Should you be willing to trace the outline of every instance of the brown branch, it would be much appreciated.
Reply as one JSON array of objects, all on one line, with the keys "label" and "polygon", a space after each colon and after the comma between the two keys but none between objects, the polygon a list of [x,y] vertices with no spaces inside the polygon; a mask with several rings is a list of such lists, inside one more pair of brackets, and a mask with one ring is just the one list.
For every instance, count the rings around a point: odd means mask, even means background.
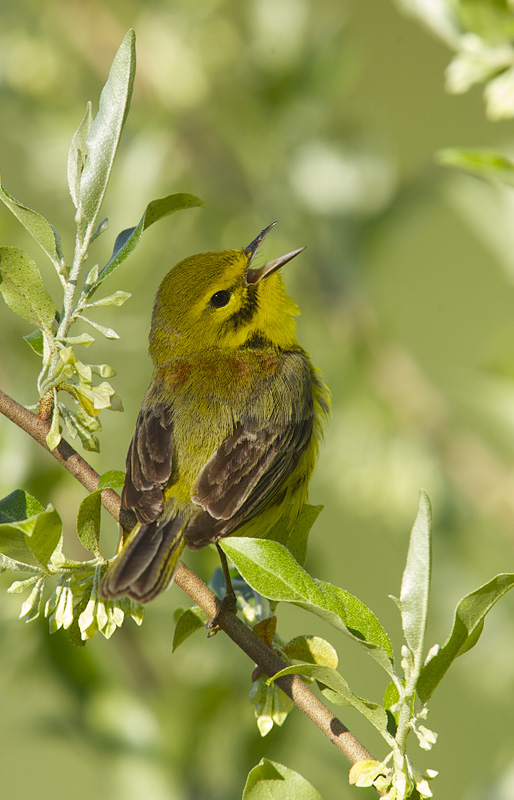
[{"label": "brown branch", "polygon": [[[352,763],[373,758],[371,754],[337,717],[317,698],[297,675],[288,675],[278,679],[277,684],[341,751]],[[87,489],[91,492],[98,488],[99,474],[63,439],[55,450],[50,451],[45,439],[51,425],[26,409],[0,390],[0,412],[31,436],[45,449]],[[270,677],[288,666],[281,658],[249,629],[235,614],[227,613],[221,618],[219,625],[232,640]],[[176,584],[213,619],[219,608],[219,600],[197,576],[181,562],[174,577]],[[122,512],[120,498],[112,489],[102,490],[102,503],[108,512],[126,529],[130,529],[135,522],[131,512]]]},{"label": "brown branch", "polygon": [[[50,423],[45,421],[22,406],[8,395],[0,390],[0,412],[15,424],[26,432],[48,452],[74,477],[91,493],[98,488],[99,475],[74,449],[63,438],[55,450],[50,450],[46,441],[46,437],[50,429]],[[132,512],[122,509],[120,499],[116,492],[111,489],[104,489],[101,497],[103,506],[122,526],[125,530],[129,530],[134,526],[136,519]]]}]

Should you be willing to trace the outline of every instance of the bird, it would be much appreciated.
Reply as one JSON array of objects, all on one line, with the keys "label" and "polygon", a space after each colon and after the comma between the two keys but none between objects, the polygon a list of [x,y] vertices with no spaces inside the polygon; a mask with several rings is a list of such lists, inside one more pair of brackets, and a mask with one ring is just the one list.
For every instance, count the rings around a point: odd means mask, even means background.
[{"label": "bird", "polygon": [[295,332],[298,306],[287,294],[279,269],[306,249],[299,248],[260,266],[255,266],[255,257],[275,222],[265,228],[246,248],[196,254],[178,263],[164,277],[156,295],[149,337],[149,351],[154,367],[127,454],[121,507],[134,510],[138,523],[121,541],[119,552],[110,563],[100,585],[100,595],[108,600],[125,595],[142,604],[152,600],[171,584],[184,546],[194,550],[216,543],[223,538],[237,532],[239,536],[267,537],[279,521],[294,533],[294,525],[307,498],[308,486],[330,408],[330,396],[319,371],[314,368],[306,351],[297,342]]}]

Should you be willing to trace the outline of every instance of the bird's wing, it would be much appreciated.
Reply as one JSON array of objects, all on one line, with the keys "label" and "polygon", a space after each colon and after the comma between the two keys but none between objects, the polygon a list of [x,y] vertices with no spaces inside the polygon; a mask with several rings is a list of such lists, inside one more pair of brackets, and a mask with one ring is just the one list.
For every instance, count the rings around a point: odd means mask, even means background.
[{"label": "bird's wing", "polygon": [[145,525],[158,519],[163,507],[163,491],[171,476],[172,469],[173,449],[172,423],[170,409],[162,404],[152,404],[141,409],[137,420],[134,434],[126,457],[126,473],[122,496],[123,507],[133,508],[139,521]]},{"label": "bird's wing", "polygon": [[201,471],[194,487],[193,501],[204,509],[189,522],[185,532],[189,547],[196,549],[231,533],[239,523],[255,515],[275,495],[280,495],[280,489],[294,470],[312,435],[313,423],[312,403],[307,403],[303,414],[284,425],[273,423],[262,424],[251,418],[238,422],[232,434],[226,438]]}]

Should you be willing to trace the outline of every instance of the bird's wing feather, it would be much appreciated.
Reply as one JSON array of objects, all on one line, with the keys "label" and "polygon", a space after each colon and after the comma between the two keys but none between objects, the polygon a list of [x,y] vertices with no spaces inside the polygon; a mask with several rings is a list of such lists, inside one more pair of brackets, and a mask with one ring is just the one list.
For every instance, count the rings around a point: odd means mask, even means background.
[{"label": "bird's wing feather", "polygon": [[240,421],[200,472],[194,488],[193,500],[205,510],[191,519],[185,531],[189,546],[195,549],[230,534],[239,523],[255,515],[280,489],[286,479],[291,475],[310,440],[313,426],[312,407],[310,403],[305,410],[305,415],[282,426],[275,423],[261,424],[251,419]]},{"label": "bird's wing feather", "polygon": [[163,503],[163,490],[171,477],[173,456],[173,430],[170,409],[162,404],[152,404],[141,409],[137,421],[134,434],[126,457],[126,474],[122,497],[122,506],[134,509],[140,523],[147,524],[157,519],[162,511]]}]

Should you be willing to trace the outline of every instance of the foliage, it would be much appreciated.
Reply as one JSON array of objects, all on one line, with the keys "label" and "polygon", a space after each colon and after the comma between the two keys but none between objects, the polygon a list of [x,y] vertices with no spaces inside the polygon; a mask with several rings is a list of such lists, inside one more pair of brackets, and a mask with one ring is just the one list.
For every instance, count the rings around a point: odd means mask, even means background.
[{"label": "foliage", "polygon": [[[0,247],[0,292],[11,310],[38,328],[24,338],[43,361],[38,381],[40,415],[52,421],[46,442],[52,451],[60,443],[62,423],[72,438],[79,436],[86,450],[98,450],[99,413],[104,409],[122,410],[121,402],[109,382],[94,384],[95,376],[110,378],[116,373],[109,365],[84,363],[76,357],[74,347],[91,347],[95,340],[90,334],[70,335],[70,329],[78,321],[86,322],[108,339],[120,338],[114,330],[84,316],[86,310],[122,305],[131,296],[122,289],[94,301],[93,296],[103,283],[136,247],[145,229],[163,217],[180,210],[203,204],[200,199],[190,194],[178,193],[150,202],[137,225],[121,232],[116,239],[111,257],[101,269],[97,263],[83,275],[91,243],[108,229],[108,220],[97,221],[131,100],[135,71],[135,33],[129,30],[120,46],[101,94],[98,113],[93,120],[90,103],[72,139],[68,156],[68,185],[75,209],[76,236],[74,257],[70,267],[60,246],[61,236],[43,216],[18,202],[2,186],[0,197],[49,257],[59,276],[63,294],[62,310],[57,312],[37,264],[28,254],[15,247]],[[32,572],[31,578],[13,583],[9,591],[18,593],[31,588],[30,596],[23,604],[20,616],[27,621],[36,620],[41,610],[46,578],[60,575],[58,585],[44,606],[44,615],[49,619],[50,633],[65,628],[75,643],[82,643],[99,631],[108,639],[129,615],[140,625],[143,608],[124,597],[121,601],[104,601],[97,597],[97,589],[107,563],[99,550],[101,490],[107,488],[121,488],[123,476],[112,472],[100,479],[99,489],[87,496],[80,506],[77,518],[77,534],[83,546],[95,556],[90,562],[75,562],[62,553],[62,523],[56,511],[50,505],[46,510],[26,492],[16,491],[2,501],[2,534],[1,567]],[[67,392],[75,402],[71,409],[58,398],[59,392]]]},{"label": "foliage", "polygon": [[512,4],[505,0],[494,2],[487,0],[443,0],[435,3],[424,3],[417,0],[397,0],[398,5],[407,12],[416,16],[434,33],[457,52],[446,71],[446,88],[451,93],[459,94],[467,91],[476,84],[486,83],[484,94],[487,116],[493,120],[506,119],[514,117],[514,25],[512,15]]},{"label": "foliage", "polygon": [[[75,354],[75,347],[90,347],[96,339],[88,333],[70,336],[70,329],[77,322],[85,322],[108,339],[120,338],[113,329],[89,318],[85,313],[100,308],[123,305],[130,295],[122,290],[96,300],[93,296],[103,283],[135,248],[146,228],[163,217],[181,209],[201,205],[202,201],[193,195],[175,194],[149,203],[136,227],[122,231],[116,239],[111,259],[101,268],[96,264],[85,272],[90,244],[108,229],[108,220],[97,221],[131,100],[135,71],[135,33],[129,30],[115,56],[108,79],[101,93],[98,113],[93,119],[90,104],[72,139],[68,156],[68,185],[75,209],[76,234],[74,255],[71,264],[65,260],[61,247],[61,236],[43,216],[17,201],[1,186],[0,198],[25,227],[50,259],[58,274],[63,292],[62,310],[58,312],[45,286],[38,266],[27,254],[15,247],[1,247],[0,252],[0,290],[5,301],[16,314],[39,328],[25,338],[32,348],[43,360],[38,382],[39,404],[45,418],[51,418],[51,427],[46,441],[52,450],[60,443],[62,422],[73,439],[78,435],[87,450],[98,450],[99,444],[96,434],[101,427],[98,416],[103,409],[122,410],[121,401],[107,380],[95,385],[95,376],[110,378],[116,373],[109,365],[83,363]],[[58,398],[58,392],[67,392],[74,402],[72,410]]]}]

